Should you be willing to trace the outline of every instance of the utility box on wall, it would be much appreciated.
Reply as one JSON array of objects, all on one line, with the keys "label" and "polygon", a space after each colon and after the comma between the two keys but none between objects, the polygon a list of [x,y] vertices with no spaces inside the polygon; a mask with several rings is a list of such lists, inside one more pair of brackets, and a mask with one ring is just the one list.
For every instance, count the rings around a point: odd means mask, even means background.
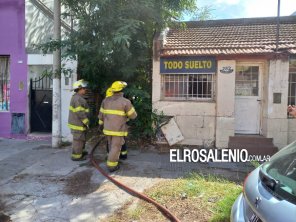
[{"label": "utility box on wall", "polygon": [[171,119],[168,123],[161,127],[161,129],[170,146],[171,146],[183,140],[184,140],[184,138],[177,124],[174,119]]},{"label": "utility box on wall", "polygon": [[11,134],[24,134],[25,132],[25,114],[23,113],[12,113],[11,126]]}]

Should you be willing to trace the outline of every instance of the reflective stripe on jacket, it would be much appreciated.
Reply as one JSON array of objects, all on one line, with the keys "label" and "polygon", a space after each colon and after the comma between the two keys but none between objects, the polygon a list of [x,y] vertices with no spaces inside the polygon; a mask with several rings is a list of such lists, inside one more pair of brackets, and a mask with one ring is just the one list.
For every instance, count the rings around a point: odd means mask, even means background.
[{"label": "reflective stripe on jacket", "polygon": [[89,123],[88,115],[89,111],[89,109],[88,105],[86,101],[82,96],[77,93],[76,93],[72,96],[71,100],[69,110],[68,127],[72,130],[77,131],[85,131]]},{"label": "reflective stripe on jacket", "polygon": [[105,135],[114,136],[127,136],[128,134],[127,127],[126,123],[128,119],[134,119],[138,116],[134,108],[129,100],[123,97],[123,93],[114,93],[114,95],[110,97],[105,98],[102,103],[101,106],[99,114],[99,124],[103,124],[104,126],[103,132]]}]

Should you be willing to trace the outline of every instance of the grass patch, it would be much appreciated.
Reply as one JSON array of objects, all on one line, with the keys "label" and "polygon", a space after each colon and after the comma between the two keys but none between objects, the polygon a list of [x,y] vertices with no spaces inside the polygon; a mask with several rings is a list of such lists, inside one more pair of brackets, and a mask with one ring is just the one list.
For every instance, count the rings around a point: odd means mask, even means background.
[{"label": "grass patch", "polygon": [[132,209],[129,209],[127,213],[130,219],[134,220],[138,220],[142,217],[140,216],[145,213],[145,208],[142,206],[138,206]]},{"label": "grass patch", "polygon": [[241,187],[238,187],[230,190],[233,191],[222,198],[214,207],[214,214],[212,218],[211,217],[211,222],[228,222],[230,217],[231,209],[232,206],[237,197],[242,191]]},{"label": "grass patch", "polygon": [[[241,185],[236,184],[227,180],[212,176],[205,176],[194,173],[191,173],[185,177],[177,179],[164,181],[157,184],[152,187],[144,193],[166,207],[177,217],[182,221],[205,221],[220,222],[229,221],[230,213],[232,205],[242,189]],[[135,206],[132,204],[126,205],[112,216],[112,219],[106,221],[134,221],[141,222],[156,221],[161,222],[167,220],[153,205],[141,201]]]}]

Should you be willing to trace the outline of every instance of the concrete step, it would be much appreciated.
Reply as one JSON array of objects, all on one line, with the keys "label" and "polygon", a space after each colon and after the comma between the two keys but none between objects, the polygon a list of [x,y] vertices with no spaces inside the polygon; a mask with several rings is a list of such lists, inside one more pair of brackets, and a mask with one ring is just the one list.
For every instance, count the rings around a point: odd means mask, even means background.
[{"label": "concrete step", "polygon": [[263,144],[253,144],[237,143],[229,143],[228,146],[228,148],[233,149],[241,149],[254,148],[252,147],[257,148],[258,146],[258,149],[263,149],[276,148],[278,148],[273,145],[274,144],[269,145]]},{"label": "concrete step", "polygon": [[257,136],[233,136],[229,137],[229,142],[232,143],[236,143],[253,144],[260,144],[273,145],[273,140],[272,138],[268,138]]},{"label": "concrete step", "polygon": [[274,146],[272,138],[265,138],[262,136],[253,135],[249,135],[243,136],[245,135],[241,136],[233,136],[229,138],[228,148],[233,149],[246,149],[250,155],[272,155],[278,151],[278,148]]},{"label": "concrete step", "polygon": [[247,150],[249,155],[268,155],[272,156],[274,154],[278,151],[278,148],[274,146],[272,147],[246,147],[240,146],[242,147],[238,147],[230,148],[231,149],[245,149]]}]

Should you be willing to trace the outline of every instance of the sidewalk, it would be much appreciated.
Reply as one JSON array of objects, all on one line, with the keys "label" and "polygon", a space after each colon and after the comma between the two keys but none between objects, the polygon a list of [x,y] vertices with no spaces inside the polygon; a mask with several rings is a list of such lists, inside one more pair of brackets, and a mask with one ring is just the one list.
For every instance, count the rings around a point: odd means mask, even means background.
[{"label": "sidewalk", "polygon": [[[62,149],[52,149],[49,141],[32,141],[0,139],[0,213],[10,216],[13,222],[40,222],[44,221],[57,222],[69,221],[74,222],[97,222],[111,214],[117,209],[121,207],[125,202],[134,198],[127,193],[111,183],[100,174],[88,161],[80,162],[74,162],[70,160],[71,147],[66,147]],[[191,171],[221,175],[232,180],[241,181],[245,177],[246,173],[241,171],[238,166],[232,165],[223,165],[188,163],[169,163],[169,153],[162,154],[155,151],[140,151],[137,149],[130,149],[128,160],[124,161],[119,171],[111,175],[126,185],[140,192],[152,186],[159,181],[177,178]],[[103,160],[105,156],[103,145],[96,154],[96,158]],[[100,165],[104,168],[104,163]]]}]

